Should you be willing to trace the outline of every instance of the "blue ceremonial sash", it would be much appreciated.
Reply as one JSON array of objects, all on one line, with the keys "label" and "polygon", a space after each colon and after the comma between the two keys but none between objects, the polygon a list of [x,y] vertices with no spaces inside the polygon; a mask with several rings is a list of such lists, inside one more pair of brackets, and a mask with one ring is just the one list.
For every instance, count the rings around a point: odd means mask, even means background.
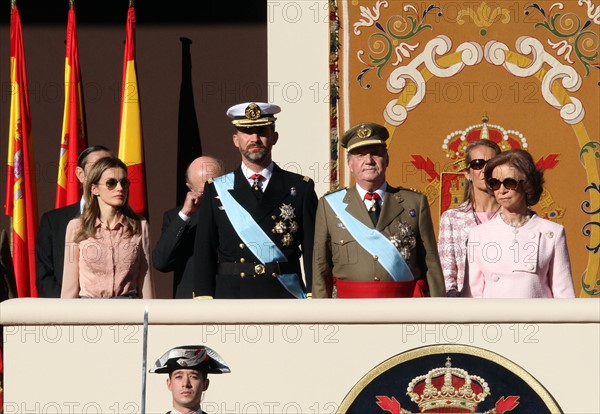
[{"label": "blue ceremonial sash", "polygon": [[357,242],[370,254],[378,257],[378,261],[396,282],[407,281],[415,280],[413,274],[400,253],[390,240],[383,235],[377,230],[369,228],[346,211],[343,200],[347,190],[341,190],[326,195],[325,199],[340,220]]},{"label": "blue ceremonial sash", "polygon": [[[234,178],[234,173],[230,173],[213,179],[214,185],[228,218],[241,240],[250,248],[253,246],[259,246],[252,251],[262,264],[274,261],[281,262],[287,262],[287,258],[275,244],[266,234],[246,209],[245,209],[232,197],[229,191],[233,188]],[[306,298],[306,294],[300,282],[300,276],[294,272],[289,274],[280,274],[277,279],[291,294],[300,299]]]}]

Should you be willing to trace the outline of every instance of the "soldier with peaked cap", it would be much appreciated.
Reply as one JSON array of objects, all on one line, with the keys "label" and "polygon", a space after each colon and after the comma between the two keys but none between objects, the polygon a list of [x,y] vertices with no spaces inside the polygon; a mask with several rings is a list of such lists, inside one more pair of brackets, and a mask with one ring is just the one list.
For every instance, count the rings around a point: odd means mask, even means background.
[{"label": "soldier with peaked cap", "polygon": [[202,393],[208,389],[209,383],[208,374],[218,374],[231,372],[223,359],[215,351],[208,347],[200,345],[192,345],[188,346],[180,346],[169,350],[158,359],[150,370],[151,373],[165,373],[169,375],[166,382],[168,389],[172,392],[173,410],[166,414],[206,414],[200,407]]},{"label": "soldier with peaked cap", "polygon": [[[250,102],[232,106],[226,113],[235,127],[233,142],[241,153],[241,165],[233,172],[209,181],[205,186],[204,200],[199,209],[194,255],[197,279],[195,296],[221,298],[306,298],[312,282],[312,257],[315,213],[318,200],[314,188],[314,183],[310,178],[281,169],[272,159],[272,147],[277,143],[279,136],[275,129],[276,114],[281,111],[277,105],[258,102]],[[301,270],[300,258],[304,265],[304,279]]]},{"label": "soldier with peaked cap", "polygon": [[361,298],[445,296],[445,288],[429,206],[427,199],[423,194],[410,189],[393,187],[386,182],[386,170],[389,164],[389,157],[386,143],[389,133],[385,127],[374,123],[365,122],[352,127],[342,136],[342,145],[347,151],[347,165],[357,185],[329,193],[319,200],[317,212],[313,258],[313,281],[312,292],[314,298]]}]

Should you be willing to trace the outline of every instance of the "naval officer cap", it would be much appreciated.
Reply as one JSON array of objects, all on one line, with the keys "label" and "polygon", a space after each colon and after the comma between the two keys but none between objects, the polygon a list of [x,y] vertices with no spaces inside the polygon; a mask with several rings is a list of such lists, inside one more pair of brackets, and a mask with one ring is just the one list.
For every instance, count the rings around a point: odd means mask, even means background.
[{"label": "naval officer cap", "polygon": [[227,116],[232,119],[233,125],[240,128],[247,128],[264,126],[273,124],[277,118],[274,115],[280,112],[281,108],[278,106],[273,104],[260,102],[248,102],[235,105],[231,107],[227,110]]},{"label": "naval officer cap", "polygon": [[206,346],[198,345],[189,345],[172,348],[159,358],[150,370],[151,373],[171,373],[176,370],[183,369],[190,369],[207,373],[217,374],[226,373],[231,373],[230,369],[220,355],[212,349]]},{"label": "naval officer cap", "polygon": [[356,125],[347,130],[342,136],[341,145],[349,152],[357,148],[373,145],[382,145],[386,147],[386,141],[389,136],[389,132],[384,126],[370,122],[365,122]]}]

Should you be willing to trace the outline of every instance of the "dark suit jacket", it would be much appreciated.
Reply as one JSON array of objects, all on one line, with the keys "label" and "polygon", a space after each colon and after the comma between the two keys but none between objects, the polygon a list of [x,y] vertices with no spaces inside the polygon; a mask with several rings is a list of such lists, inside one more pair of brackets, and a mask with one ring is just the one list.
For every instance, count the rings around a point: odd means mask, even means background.
[{"label": "dark suit jacket", "polygon": [[42,215],[41,221],[36,241],[35,253],[36,261],[36,284],[38,291],[40,297],[52,297],[59,298],[61,292],[63,272],[66,228],[69,221],[80,214],[80,202],[47,212]]},{"label": "dark suit jacket", "polygon": [[198,213],[191,217],[190,221],[186,222],[180,218],[179,213],[181,206],[164,212],[161,235],[152,253],[152,258],[153,266],[158,270],[162,272],[174,272],[173,287],[173,298],[192,299],[194,292],[194,286],[193,255]]},{"label": "dark suit jacket", "polygon": [[[301,278],[300,256],[303,258],[306,285],[310,291],[312,280],[312,251],[314,235],[314,226],[317,198],[314,188],[314,182],[309,178],[283,170],[276,165],[263,196],[258,200],[240,167],[234,171],[234,186],[230,193],[237,202],[249,212],[262,229],[273,241],[286,257],[288,261],[287,265],[294,269],[289,273],[297,273]],[[239,237],[229,220],[212,182],[207,182],[202,203],[199,210],[194,255],[198,294],[222,298],[293,298],[277,279],[269,275],[240,277],[240,274],[218,274],[218,263],[260,262],[252,251],[262,246],[246,246]],[[284,204],[292,208],[298,228],[294,232],[286,231],[294,240],[285,247],[282,241],[284,234],[276,233],[274,228],[278,222],[291,222],[282,218],[282,208]]]},{"label": "dark suit jacket", "polygon": [[[313,256],[313,297],[318,298],[331,297],[333,285],[333,276],[350,281],[372,281],[376,279],[383,281],[393,281],[391,277],[379,262],[363,248],[356,241],[342,224],[323,196],[319,201],[315,226],[315,250]],[[445,286],[437,249],[437,244],[427,199],[423,194],[409,189],[392,187],[388,184],[376,229],[389,238],[394,235],[400,222],[406,223],[412,227],[416,243],[410,254],[410,258],[406,261],[415,279],[426,278],[431,296],[445,296]],[[374,227],[364,203],[355,186],[348,189],[343,201],[346,205],[346,211],[370,228]]]}]

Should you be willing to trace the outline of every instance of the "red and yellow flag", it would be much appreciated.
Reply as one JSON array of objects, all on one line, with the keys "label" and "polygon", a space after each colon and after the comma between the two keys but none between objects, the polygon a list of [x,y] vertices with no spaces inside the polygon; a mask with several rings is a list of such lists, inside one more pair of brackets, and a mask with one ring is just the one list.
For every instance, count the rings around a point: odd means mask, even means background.
[{"label": "red and yellow flag", "polygon": [[136,21],[134,8],[131,4],[128,10],[124,59],[122,91],[118,157],[128,166],[128,177],[131,181],[129,192],[129,204],[136,213],[147,217],[147,201],[142,131],[142,127],[135,59],[135,25]]},{"label": "red and yellow flag", "polygon": [[87,137],[85,131],[85,121],[82,88],[78,52],[78,47],[76,27],[76,18],[73,4],[69,8],[66,41],[65,80],[65,94],[63,124],[59,160],[55,207],[58,208],[78,202],[81,197],[80,184],[76,175],[77,162],[79,154],[87,145]]},{"label": "red and yellow flag", "polygon": [[12,217],[13,263],[18,297],[37,297],[35,269],[35,241],[38,225],[37,201],[36,197],[34,161],[33,154],[31,150],[31,126],[27,79],[20,17],[16,5],[12,7],[10,38],[11,82],[11,102],[9,123],[5,215]]}]

